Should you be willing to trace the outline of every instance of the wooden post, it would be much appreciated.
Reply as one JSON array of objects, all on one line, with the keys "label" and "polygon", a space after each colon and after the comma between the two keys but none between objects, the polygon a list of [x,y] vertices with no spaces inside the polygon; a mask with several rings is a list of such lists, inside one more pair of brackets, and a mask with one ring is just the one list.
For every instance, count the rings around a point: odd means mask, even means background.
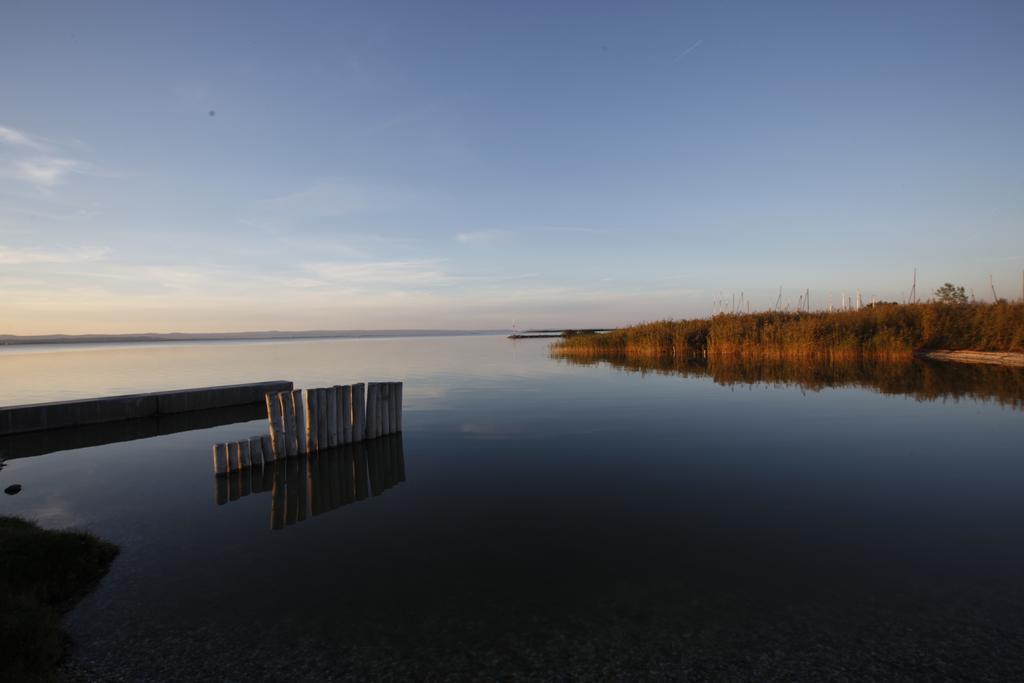
[{"label": "wooden post", "polygon": [[365,437],[365,388],[363,382],[352,385],[353,437],[351,442],[357,442],[362,441]]},{"label": "wooden post", "polygon": [[294,406],[297,443],[297,451],[300,455],[308,452],[305,410],[305,404],[302,390],[292,390],[292,402]]},{"label": "wooden post", "polygon": [[251,466],[251,455],[248,439],[238,442],[240,458],[240,468],[247,468]]},{"label": "wooden post", "polygon": [[294,457],[297,453],[297,431],[295,419],[295,411],[291,392],[287,391],[278,394],[282,407],[282,411],[284,416],[285,436],[285,443],[286,453],[288,457]]},{"label": "wooden post", "polygon": [[385,382],[381,384],[381,404],[382,408],[381,431],[382,435],[390,434],[391,424],[391,382]]},{"label": "wooden post", "polygon": [[275,459],[286,457],[285,434],[284,421],[281,403],[277,393],[269,393],[265,395],[272,448]]},{"label": "wooden post", "polygon": [[235,472],[241,469],[241,460],[239,446],[237,442],[227,444],[228,452],[228,464],[229,472]]},{"label": "wooden post", "polygon": [[367,385],[366,410],[365,439],[371,439],[376,437],[377,423],[377,402],[378,386],[376,382],[369,382]]},{"label": "wooden post", "polygon": [[328,445],[333,448],[338,446],[338,429],[339,425],[340,409],[338,400],[339,396],[336,387],[332,386],[325,389],[328,398],[327,405]]},{"label": "wooden post", "polygon": [[304,393],[306,397],[306,419],[307,441],[307,447],[309,451],[315,451],[319,449],[318,432],[317,424],[318,408],[317,403],[318,395],[315,389],[306,389]]},{"label": "wooden post", "polygon": [[341,413],[341,443],[346,444],[352,443],[353,439],[352,398],[352,385],[340,386],[341,395],[340,399]]},{"label": "wooden post", "polygon": [[260,436],[255,436],[249,438],[249,446],[251,462],[252,466],[261,465],[265,462],[262,447],[262,440]]},{"label": "wooden post", "polygon": [[228,464],[227,444],[221,443],[213,446],[213,467],[215,475],[219,477],[226,475],[229,469]]},{"label": "wooden post", "polygon": [[262,451],[265,462],[269,463],[274,461],[274,454],[271,439],[269,435],[263,435],[261,438]]},{"label": "wooden post", "polygon": [[318,441],[319,449],[323,450],[329,448],[328,425],[328,402],[327,391],[323,388],[316,389],[318,396]]},{"label": "wooden post", "polygon": [[396,421],[396,432],[402,432],[402,419],[403,397],[403,382],[396,382],[396,404],[397,408]]}]

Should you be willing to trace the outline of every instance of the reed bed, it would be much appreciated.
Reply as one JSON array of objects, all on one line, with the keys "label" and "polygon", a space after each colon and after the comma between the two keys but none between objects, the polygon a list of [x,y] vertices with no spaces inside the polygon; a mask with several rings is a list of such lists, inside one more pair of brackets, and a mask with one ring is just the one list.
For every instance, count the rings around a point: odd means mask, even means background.
[{"label": "reed bed", "polygon": [[864,307],[858,310],[830,312],[763,312],[744,314],[721,314],[702,319],[645,323],[605,333],[573,336],[556,343],[552,351],[559,355],[586,357],[706,357],[726,354],[780,358],[871,358],[896,360],[910,358],[916,350],[933,349],[1024,352],[1024,304],[1001,301],[993,304],[957,304],[923,303],[903,305],[885,304]]}]

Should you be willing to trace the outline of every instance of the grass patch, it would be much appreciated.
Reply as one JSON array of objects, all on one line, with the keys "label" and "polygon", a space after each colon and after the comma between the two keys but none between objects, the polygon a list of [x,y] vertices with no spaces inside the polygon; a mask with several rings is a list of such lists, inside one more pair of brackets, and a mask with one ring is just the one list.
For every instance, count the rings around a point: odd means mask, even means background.
[{"label": "grass patch", "polygon": [[68,639],[60,627],[60,615],[67,611],[91,590],[106,573],[119,551],[118,547],[84,532],[43,530],[33,523],[14,517],[0,517],[0,638],[4,654],[0,658],[0,680],[25,680],[42,681],[55,680],[58,666],[67,649]]}]

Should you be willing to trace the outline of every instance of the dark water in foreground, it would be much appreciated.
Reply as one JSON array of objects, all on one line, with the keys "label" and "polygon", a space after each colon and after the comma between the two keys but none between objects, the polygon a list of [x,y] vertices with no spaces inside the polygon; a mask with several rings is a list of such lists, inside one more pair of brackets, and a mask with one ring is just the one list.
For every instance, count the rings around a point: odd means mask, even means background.
[{"label": "dark water in foreground", "polygon": [[72,669],[82,679],[253,679],[480,678],[912,679],[1024,677],[1024,434],[1019,370],[974,372],[918,363],[902,368],[661,367],[632,373],[605,364],[579,365],[548,358],[546,342],[489,337],[163,346],[138,348],[0,355],[7,404],[55,398],[54,386],[95,393],[283,378],[302,386],[397,378],[407,382],[403,435],[262,472],[219,491],[211,473],[209,445],[265,431],[260,420],[12,460],[0,473],[0,482],[24,484],[16,497],[0,496],[0,514],[20,514],[52,527],[81,526],[122,545],[122,554],[103,583],[66,621],[76,643]]}]

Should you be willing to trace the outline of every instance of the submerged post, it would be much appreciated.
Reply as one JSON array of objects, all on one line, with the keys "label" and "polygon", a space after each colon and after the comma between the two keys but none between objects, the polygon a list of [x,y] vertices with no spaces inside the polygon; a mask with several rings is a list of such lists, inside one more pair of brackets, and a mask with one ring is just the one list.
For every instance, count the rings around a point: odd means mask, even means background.
[{"label": "submerged post", "polygon": [[365,437],[365,388],[363,383],[352,384],[352,398],[353,442],[362,441]]}]

